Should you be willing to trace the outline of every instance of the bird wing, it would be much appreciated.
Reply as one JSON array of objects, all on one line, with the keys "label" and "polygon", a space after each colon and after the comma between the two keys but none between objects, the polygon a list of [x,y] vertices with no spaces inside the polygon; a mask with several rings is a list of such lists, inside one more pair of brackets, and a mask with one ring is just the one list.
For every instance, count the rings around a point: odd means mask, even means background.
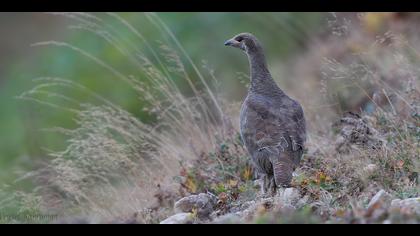
[{"label": "bird wing", "polygon": [[280,153],[286,153],[289,155],[282,155],[291,157],[292,161],[296,164],[300,163],[300,158],[303,153],[303,149],[306,138],[306,126],[303,111],[300,105],[292,99],[286,97],[282,99],[274,101],[270,101],[266,99],[252,99],[247,100],[248,112],[248,122],[252,122],[251,127],[255,127],[254,132],[249,135],[248,139],[253,139],[252,141],[256,149],[261,151],[265,150],[278,155],[273,156],[280,156]]}]

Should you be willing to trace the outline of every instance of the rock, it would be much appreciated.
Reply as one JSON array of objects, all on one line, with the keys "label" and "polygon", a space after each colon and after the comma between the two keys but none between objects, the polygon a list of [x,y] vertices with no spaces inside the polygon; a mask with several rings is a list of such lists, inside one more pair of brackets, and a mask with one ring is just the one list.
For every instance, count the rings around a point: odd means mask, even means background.
[{"label": "rock", "polygon": [[241,222],[241,217],[240,213],[229,213],[218,217],[214,219],[212,223],[219,224],[236,224]]},{"label": "rock", "polygon": [[[100,221],[96,221],[87,217],[66,217],[55,220],[51,223],[54,224],[95,224],[99,222]],[[16,223],[18,223],[17,221]]]},{"label": "rock", "polygon": [[299,199],[295,206],[298,209],[303,207],[306,206],[309,200],[309,195],[305,195],[304,197]]},{"label": "rock", "polygon": [[384,190],[383,189],[376,193],[375,195],[371,200],[368,205],[367,208],[368,211],[371,210],[382,207],[383,208],[389,208],[389,207],[391,204],[392,196]]},{"label": "rock", "polygon": [[410,198],[402,200],[400,199],[396,199],[392,200],[390,210],[398,210],[404,213],[411,214],[415,214],[420,215],[420,197],[416,197],[418,198]]},{"label": "rock", "polygon": [[189,224],[193,223],[194,218],[192,214],[190,213],[180,213],[173,215],[164,220],[159,223],[161,224]]},{"label": "rock", "polygon": [[369,218],[374,221],[379,220],[385,217],[388,210],[391,204],[392,196],[384,190],[382,189],[373,197],[369,203],[365,213],[365,216]]},{"label": "rock", "polygon": [[392,224],[392,221],[389,219],[387,219],[383,221],[382,224]]},{"label": "rock", "polygon": [[255,199],[250,201],[236,203],[232,203],[232,205],[230,211],[231,212],[233,213],[240,212],[250,207],[256,203]]},{"label": "rock", "polygon": [[278,196],[278,197],[283,204],[290,205],[294,206],[299,200],[300,199],[300,195],[299,191],[295,188],[287,188],[282,191],[279,191]]},{"label": "rock", "polygon": [[306,205],[308,200],[308,196],[301,198],[299,191],[295,188],[286,188],[279,191],[276,196],[272,197],[266,197],[258,198],[254,200],[246,201],[234,204],[232,206],[229,210],[229,213],[220,216],[214,211],[211,218],[213,219],[212,223],[220,224],[231,223],[240,223],[251,222],[255,218],[270,212],[281,212],[285,214],[289,213],[294,212],[298,204],[302,205]]},{"label": "rock", "polygon": [[258,216],[272,210],[275,205],[276,200],[272,197],[267,197],[269,198],[264,198],[258,199],[255,201],[251,201],[247,208],[241,211],[236,213],[240,217],[242,222],[247,222],[251,220],[256,216]]},{"label": "rock", "polygon": [[284,212],[293,212],[297,208],[297,204],[301,198],[300,195],[299,191],[295,188],[285,188],[287,189],[283,189],[278,192],[275,198],[275,208],[273,208],[277,211]]},{"label": "rock", "polygon": [[193,195],[186,197],[185,197],[179,200],[175,203],[174,209],[176,213],[189,213],[193,212],[194,208],[197,212],[197,216],[200,218],[207,218],[213,211],[216,201],[214,197],[208,194],[202,193],[201,193],[197,195]]}]

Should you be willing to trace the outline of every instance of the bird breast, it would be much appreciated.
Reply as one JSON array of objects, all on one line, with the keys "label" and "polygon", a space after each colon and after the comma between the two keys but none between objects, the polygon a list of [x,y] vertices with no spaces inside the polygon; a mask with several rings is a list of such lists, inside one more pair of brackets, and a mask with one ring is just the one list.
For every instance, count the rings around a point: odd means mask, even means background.
[{"label": "bird breast", "polygon": [[[297,109],[296,102],[288,97],[269,97],[262,95],[249,93],[241,107],[240,120],[240,128],[242,139],[254,163],[261,168],[265,172],[273,170],[265,167],[270,166],[267,162],[271,162],[269,158],[276,158],[282,156],[289,156],[290,158],[298,160],[302,154],[299,153],[293,154],[296,150],[296,143],[304,145],[300,136],[304,135],[304,126],[302,121],[295,117],[304,117],[300,113],[301,109]],[[294,155],[299,156],[299,158],[293,158]],[[282,155],[283,152],[287,155]]]}]

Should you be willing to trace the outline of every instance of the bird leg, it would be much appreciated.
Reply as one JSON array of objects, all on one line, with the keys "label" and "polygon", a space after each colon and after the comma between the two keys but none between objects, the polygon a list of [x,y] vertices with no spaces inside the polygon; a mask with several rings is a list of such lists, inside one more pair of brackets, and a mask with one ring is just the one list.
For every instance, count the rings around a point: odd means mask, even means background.
[{"label": "bird leg", "polygon": [[262,174],[261,179],[260,177],[261,185],[261,195],[263,196],[267,196],[268,193],[270,188],[270,179],[268,175],[266,174]]},{"label": "bird leg", "polygon": [[267,197],[274,196],[277,190],[277,186],[275,182],[275,179],[273,175],[269,175],[265,174],[261,177],[261,183],[262,181],[261,188],[261,192],[262,196]]},{"label": "bird leg", "polygon": [[269,193],[271,196],[275,196],[275,195],[277,191],[277,185],[276,185],[274,176],[271,176],[269,180]]}]

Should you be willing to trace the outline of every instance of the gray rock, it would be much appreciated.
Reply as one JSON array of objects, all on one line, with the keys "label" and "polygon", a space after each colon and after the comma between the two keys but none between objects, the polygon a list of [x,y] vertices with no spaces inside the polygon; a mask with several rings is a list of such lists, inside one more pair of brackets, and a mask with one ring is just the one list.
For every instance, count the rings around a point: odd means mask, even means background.
[{"label": "gray rock", "polygon": [[236,224],[241,222],[241,214],[239,213],[229,213],[218,217],[214,219],[212,223],[217,224]]},{"label": "gray rock", "polygon": [[258,215],[260,211],[269,211],[275,207],[275,202],[276,202],[275,198],[271,197],[267,197],[269,198],[262,198],[255,201],[251,201],[248,207],[245,209],[241,211],[236,213],[240,217],[242,222],[246,222],[252,219],[257,215]]},{"label": "gray rock", "polygon": [[377,208],[385,208],[385,209],[389,208],[391,204],[392,196],[384,190],[383,189],[376,193],[375,195],[371,200],[368,205],[367,208],[368,211],[372,211]]},{"label": "gray rock", "polygon": [[194,218],[192,214],[190,213],[180,213],[173,215],[164,220],[159,223],[161,224],[189,224],[193,223]]},{"label": "gray rock", "polygon": [[305,196],[299,199],[295,206],[298,209],[303,207],[306,206],[309,200],[309,196],[307,195],[306,195]]},{"label": "gray rock", "polygon": [[290,205],[294,206],[298,202],[300,198],[300,194],[298,190],[295,188],[287,188],[282,191],[279,191],[278,196],[279,200],[284,204]]},{"label": "gray rock", "polygon": [[389,219],[387,219],[383,221],[382,224],[392,224],[392,221]]},{"label": "gray rock", "polygon": [[250,207],[256,203],[255,199],[250,201],[235,203],[233,203],[231,209],[229,210],[233,213],[239,212],[244,210]]},{"label": "gray rock", "polygon": [[90,219],[86,217],[66,217],[68,218],[63,218],[53,221],[52,224],[92,224],[92,223],[94,224],[98,222],[94,222]]},{"label": "gray rock", "polygon": [[175,203],[174,209],[176,213],[190,213],[194,210],[193,209],[197,210],[197,216],[200,218],[207,218],[213,211],[215,205],[215,201],[214,197],[204,193],[201,193],[197,195],[193,195],[186,197],[185,197],[179,200]]},{"label": "gray rock", "polygon": [[420,197],[416,197],[418,198],[410,198],[402,200],[400,199],[396,199],[392,200],[390,209],[393,210],[397,209],[404,212],[409,213],[420,215]]}]

